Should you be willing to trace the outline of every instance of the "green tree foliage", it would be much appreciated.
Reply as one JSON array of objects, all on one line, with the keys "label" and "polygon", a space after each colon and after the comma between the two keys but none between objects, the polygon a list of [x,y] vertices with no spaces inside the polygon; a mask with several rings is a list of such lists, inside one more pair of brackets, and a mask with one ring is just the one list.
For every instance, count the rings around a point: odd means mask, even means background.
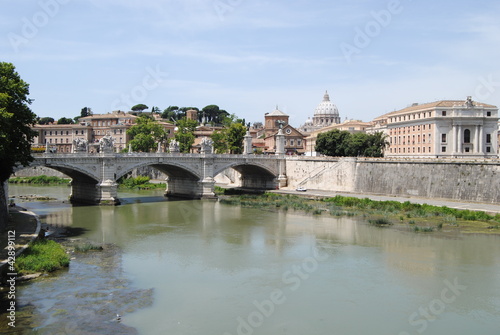
[{"label": "green tree foliage", "polygon": [[73,119],[64,117],[60,118],[57,122],[57,124],[73,124],[75,123]]},{"label": "green tree foliage", "polygon": [[246,127],[242,123],[236,122],[238,123],[233,123],[224,129],[215,131],[212,135],[211,138],[214,144],[214,152],[220,154],[228,152],[232,154],[241,154],[243,150],[243,140],[246,133]]},{"label": "green tree foliage", "polygon": [[93,115],[91,108],[87,107],[83,107],[85,108],[82,108],[80,115],[80,117],[84,117]]},{"label": "green tree foliage", "polygon": [[354,157],[358,156],[369,157],[383,157],[383,151],[388,144],[383,133],[379,132],[374,134],[358,133],[352,134],[346,131],[340,131],[336,129],[328,132],[319,134],[316,141],[316,151],[327,156],[334,156],[338,157],[347,156]]},{"label": "green tree foliage", "polygon": [[28,105],[32,102],[28,97],[29,93],[29,85],[21,79],[13,64],[4,62],[0,62],[0,230],[5,229],[8,218],[6,198],[2,184],[8,179],[17,165],[27,166],[33,159],[31,155],[31,143],[36,133],[30,129],[36,122],[36,116],[30,109]]},{"label": "green tree foliage", "polygon": [[177,131],[175,135],[175,140],[179,142],[179,146],[180,152],[185,153],[189,153],[193,144],[195,139],[194,132],[199,123],[195,120],[191,120],[184,118],[177,122]]},{"label": "green tree foliage", "polygon": [[211,138],[213,142],[214,152],[217,154],[223,154],[228,152],[229,151],[228,147],[228,143],[226,137],[226,133],[225,129],[220,129],[222,130],[216,130],[212,133]]},{"label": "green tree foliage", "polygon": [[228,112],[219,108],[219,106],[215,105],[208,105],[202,109],[200,114],[199,116],[200,118],[204,118],[206,122],[212,124],[212,125],[223,124],[225,119],[226,118],[230,116]]},{"label": "green tree foliage", "polygon": [[55,121],[54,118],[50,117],[43,117],[38,119],[38,124],[42,125],[46,125],[50,123],[53,123]]},{"label": "green tree foliage", "polygon": [[130,134],[131,139],[130,143],[133,151],[142,152],[148,152],[156,150],[158,142],[167,145],[168,143],[168,132],[156,121],[152,117],[145,115],[140,115],[136,120],[136,124],[127,130],[127,134]]},{"label": "green tree foliage", "polygon": [[134,106],[131,109],[132,111],[141,112],[149,108],[147,105],[143,104],[138,104]]},{"label": "green tree foliage", "polygon": [[181,108],[177,106],[169,106],[169,107],[165,109],[161,115],[163,119],[174,122],[182,119],[187,116],[186,115],[186,111],[191,109],[199,111],[199,109],[195,107],[181,107]]}]

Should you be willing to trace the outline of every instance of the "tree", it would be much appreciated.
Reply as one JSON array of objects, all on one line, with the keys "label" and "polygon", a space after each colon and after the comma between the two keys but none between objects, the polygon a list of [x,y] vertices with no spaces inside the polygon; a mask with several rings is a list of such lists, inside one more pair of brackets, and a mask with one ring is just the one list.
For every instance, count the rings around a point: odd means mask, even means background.
[{"label": "tree", "polygon": [[220,154],[228,152],[232,154],[241,154],[243,147],[243,140],[246,133],[246,128],[243,124],[239,123],[232,123],[229,127],[223,128],[225,129],[215,131],[211,136],[214,146],[214,152]]},{"label": "tree", "polygon": [[354,157],[358,156],[367,157],[383,157],[384,150],[388,144],[386,140],[386,135],[380,132],[374,134],[358,133],[352,134],[346,131],[333,130],[319,135],[316,141],[316,151],[327,156],[347,156]]},{"label": "tree", "polygon": [[175,135],[175,140],[179,142],[179,146],[180,152],[185,153],[189,153],[193,144],[195,139],[194,132],[199,123],[195,120],[191,120],[184,118],[177,122],[177,131]]},{"label": "tree", "polygon": [[57,124],[73,124],[75,123],[73,119],[64,117],[60,118],[57,122]]},{"label": "tree", "polygon": [[346,138],[350,136],[350,133],[346,131],[340,131],[337,129],[323,133],[318,134],[315,150],[320,153],[329,156],[335,156],[337,157],[346,156],[345,152]]},{"label": "tree", "polygon": [[0,62],[0,230],[5,229],[8,221],[7,201],[5,191],[3,185],[13,172],[15,167],[19,165],[27,166],[33,159],[31,155],[31,144],[36,133],[30,129],[36,122],[36,116],[30,109],[28,105],[32,102],[28,97],[29,93],[29,85],[21,79],[13,64],[4,62]]},{"label": "tree", "polygon": [[38,124],[43,125],[50,124],[48,123],[53,123],[55,121],[54,118],[50,117],[43,117],[38,120]]},{"label": "tree", "polygon": [[206,121],[214,125],[223,123],[224,118],[229,116],[228,112],[219,108],[219,106],[215,105],[209,105],[204,107],[201,111],[202,116],[204,116]]},{"label": "tree", "polygon": [[138,104],[134,106],[131,109],[132,111],[141,112],[149,108],[147,105],[143,104]]},{"label": "tree", "polygon": [[223,154],[228,152],[229,151],[228,147],[228,143],[226,137],[226,133],[223,128],[222,130],[216,130],[212,133],[211,138],[213,142],[214,152],[217,154]]},{"label": "tree", "polygon": [[227,130],[227,135],[228,148],[231,154],[241,154],[243,151],[243,140],[246,133],[246,128],[243,124],[239,123],[233,123]]},{"label": "tree", "polygon": [[87,107],[83,107],[85,108],[82,108],[81,112],[80,117],[84,117],[93,115],[91,108]]},{"label": "tree", "polygon": [[145,115],[140,115],[136,120],[136,124],[127,130],[127,134],[131,135],[131,140],[129,143],[131,144],[133,151],[148,152],[156,150],[158,142],[159,143],[167,145],[168,143],[168,132],[156,121],[150,116]]}]

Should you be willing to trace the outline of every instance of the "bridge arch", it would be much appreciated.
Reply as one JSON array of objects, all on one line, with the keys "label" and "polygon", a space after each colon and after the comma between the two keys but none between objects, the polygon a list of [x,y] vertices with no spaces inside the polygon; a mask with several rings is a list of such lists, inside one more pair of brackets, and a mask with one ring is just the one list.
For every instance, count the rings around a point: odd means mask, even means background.
[{"label": "bridge arch", "polygon": [[122,177],[136,169],[139,169],[145,167],[151,167],[158,170],[168,176],[166,180],[167,186],[165,192],[165,196],[175,196],[192,198],[196,198],[200,197],[200,183],[202,178],[197,171],[194,171],[191,167],[175,162],[170,161],[168,162],[163,162],[159,163],[155,162],[143,162],[130,165],[120,170],[116,175],[116,180]]},{"label": "bridge arch", "polygon": [[101,202],[101,193],[99,190],[99,186],[100,180],[98,176],[90,171],[85,169],[80,165],[73,164],[66,162],[60,160],[56,162],[49,162],[42,160],[34,160],[28,167],[19,166],[14,169],[14,173],[26,168],[35,167],[39,166],[49,168],[60,172],[71,178],[71,194],[69,200],[73,203],[95,204]]},{"label": "bridge arch", "polygon": [[221,173],[225,170],[231,168],[238,172],[241,176],[240,187],[244,188],[259,189],[274,189],[278,186],[276,177],[279,174],[263,164],[256,163],[240,162],[234,162],[214,170],[214,177]]}]

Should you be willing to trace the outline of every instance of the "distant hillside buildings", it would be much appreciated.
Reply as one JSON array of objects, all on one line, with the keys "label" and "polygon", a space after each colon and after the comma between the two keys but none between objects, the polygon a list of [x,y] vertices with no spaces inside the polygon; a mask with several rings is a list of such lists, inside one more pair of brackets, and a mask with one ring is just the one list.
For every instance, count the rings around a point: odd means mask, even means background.
[{"label": "distant hillside buildings", "polygon": [[[278,109],[264,115],[264,124],[249,129],[255,153],[272,154],[276,153],[276,136],[281,128],[285,138],[285,153],[291,155],[316,155],[315,148],[316,139],[319,134],[336,129],[343,131],[372,133],[380,131],[386,134],[389,145],[385,152],[385,157],[417,157],[440,158],[447,157],[490,158],[498,157],[498,107],[474,101],[469,97],[465,100],[445,100],[422,104],[414,104],[409,107],[379,116],[370,122],[355,120],[347,120],[342,123],[337,106],[331,102],[329,94],[325,92],[323,99],[316,107],[312,116],[302,126],[295,128],[289,124],[289,116]],[[83,139],[89,143],[89,151],[97,152],[99,140],[107,134],[114,137],[115,152],[126,149],[130,139],[126,132],[135,122],[136,116],[122,111],[116,111],[108,114],[93,115],[80,118],[78,124],[66,125],[51,124],[47,125],[36,125],[32,128],[39,134],[34,141],[34,146],[54,148],[56,152],[69,153],[74,152],[73,139]],[[221,128],[200,124],[195,133],[195,142],[191,151],[198,152],[202,138],[208,137],[216,130]],[[175,125],[160,118],[160,114],[153,114],[157,121],[174,136]],[[186,113],[188,118],[198,120],[197,111],[191,110]]]}]

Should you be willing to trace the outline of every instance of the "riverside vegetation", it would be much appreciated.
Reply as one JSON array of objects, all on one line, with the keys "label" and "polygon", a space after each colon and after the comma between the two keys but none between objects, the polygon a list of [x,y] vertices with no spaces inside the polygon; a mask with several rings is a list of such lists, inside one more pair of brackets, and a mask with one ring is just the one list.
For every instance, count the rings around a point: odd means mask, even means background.
[{"label": "riverside vegetation", "polygon": [[69,184],[71,180],[72,179],[66,178],[61,178],[52,176],[40,175],[41,176],[25,177],[15,177],[9,178],[8,182],[14,184],[26,184],[47,185],[54,185]]},{"label": "riverside vegetation", "polygon": [[28,247],[16,260],[15,266],[18,273],[22,275],[43,272],[51,272],[68,266],[70,261],[69,256],[61,245],[54,241],[45,239],[39,239],[32,242]]},{"label": "riverside vegetation", "polygon": [[367,219],[369,224],[380,227],[392,225],[399,228],[406,227],[414,232],[425,233],[444,230],[449,231],[457,230],[469,233],[495,233],[500,234],[500,214],[493,215],[480,211],[462,210],[425,204],[418,204],[407,201],[402,203],[395,201],[376,201],[366,198],[360,198],[340,196],[321,199],[315,199],[294,195],[285,195],[268,192],[259,195],[253,194],[227,195],[235,192],[217,187],[215,192],[221,196],[221,203],[246,207],[251,207],[269,210],[281,210],[285,211],[292,210],[318,215],[328,214],[334,216],[361,216]]}]

